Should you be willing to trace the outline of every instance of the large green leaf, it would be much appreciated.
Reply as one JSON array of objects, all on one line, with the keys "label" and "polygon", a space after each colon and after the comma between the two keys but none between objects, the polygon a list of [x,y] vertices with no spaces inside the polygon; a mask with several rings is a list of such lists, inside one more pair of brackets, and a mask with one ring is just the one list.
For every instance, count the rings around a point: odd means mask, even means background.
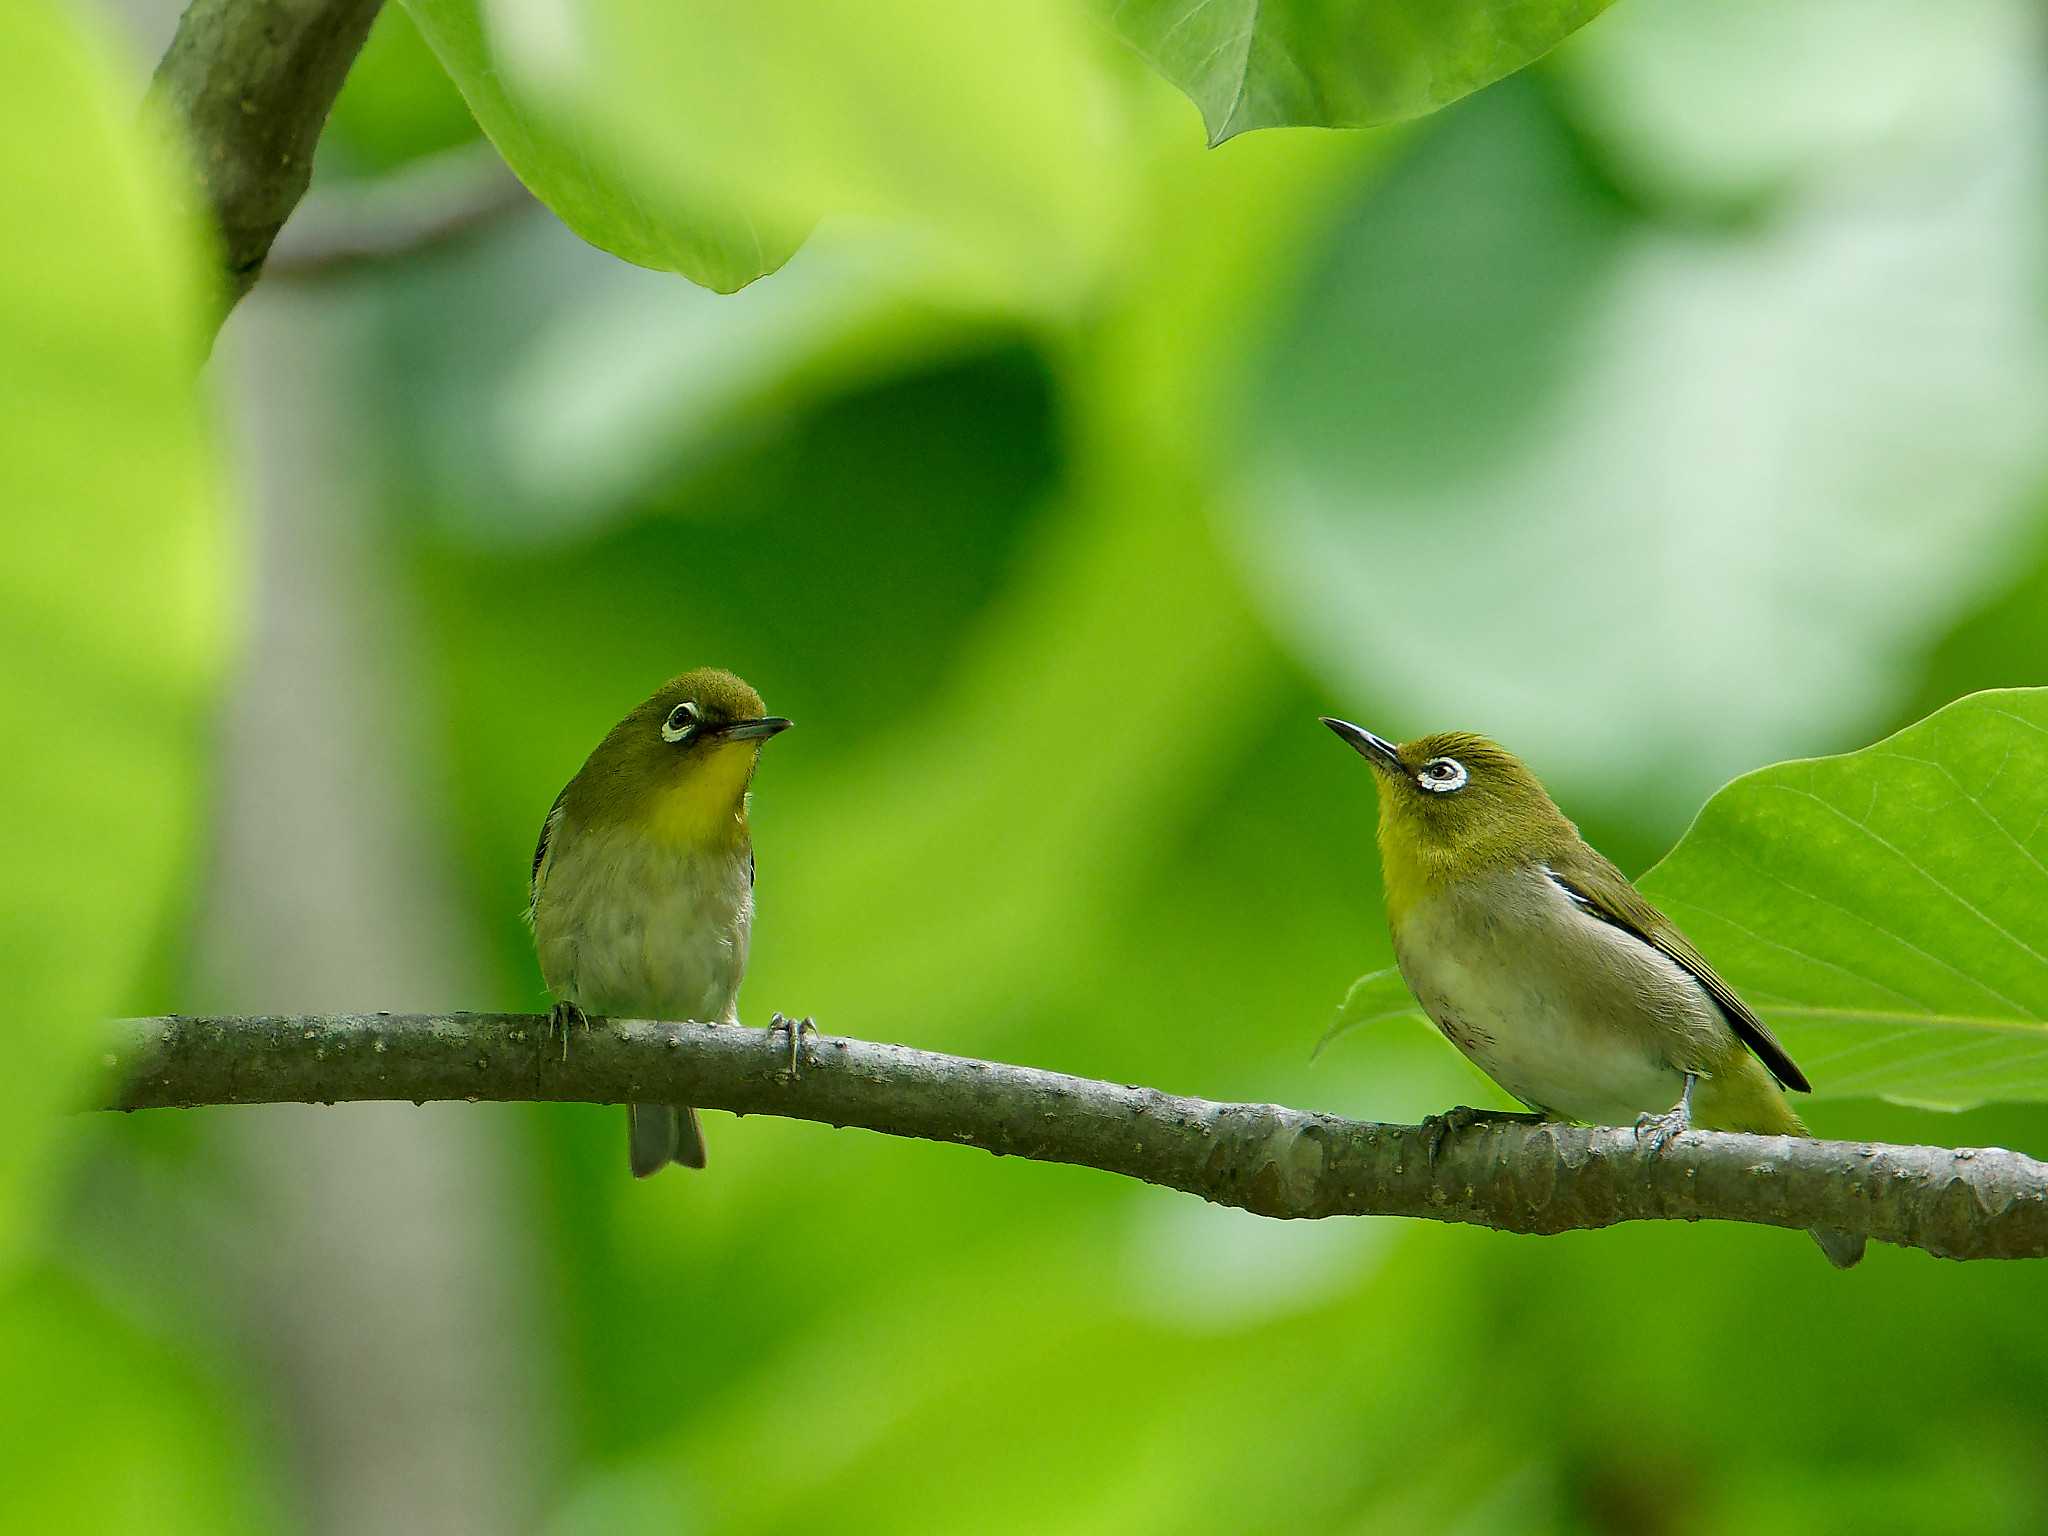
[{"label": "large green leaf", "polygon": [[1780,764],[1741,778],[1713,797],[1678,847],[1642,880],[1643,889],[1672,916],[1780,1034],[1822,1095],[1885,1097],[1900,1103],[1955,1109],[1990,1101],[2048,1098],[2048,688],[1973,694],[1870,748],[1842,756]]},{"label": "large green leaf", "polygon": [[[533,84],[531,71],[508,65],[506,50],[530,60],[551,46],[532,32],[542,19],[560,16],[547,7],[499,6],[492,11],[502,25],[487,30],[479,0],[406,0],[407,9],[481,125],[521,181],[580,237],[636,265],[675,272],[719,292],[731,292],[784,264],[804,238],[806,220],[773,218],[720,193],[685,188],[622,157],[615,142],[593,129],[587,118]],[[515,24],[508,39],[502,22],[525,18],[525,31]]]},{"label": "large green leaf", "polygon": [[1097,0],[1107,6],[1111,22],[1158,70],[1195,100],[1214,144],[1247,130],[1275,126],[1363,127],[1430,113],[1527,65],[1599,14],[1611,0],[1184,0]]},{"label": "large green leaf", "polygon": [[271,1488],[276,1462],[250,1424],[261,1412],[247,1391],[229,1391],[192,1355],[189,1338],[143,1327],[132,1314],[75,1277],[48,1267],[0,1283],[0,1472],[7,1480],[7,1528],[18,1531],[148,1530],[155,1536],[225,1536],[285,1529]]},{"label": "large green leaf", "polygon": [[83,1139],[84,1118],[70,1114],[98,1067],[107,1016],[171,1001],[139,995],[139,980],[191,867],[204,729],[219,646],[220,525],[195,382],[211,298],[193,229],[177,214],[159,136],[143,131],[126,72],[52,0],[15,0],[0,9],[0,142],[23,147],[0,174],[0,421],[0,735],[6,883],[0,902],[7,1064],[0,1076],[0,1479],[10,1528],[229,1532],[275,1525],[253,1494],[261,1468],[219,1382],[193,1365],[189,1338],[148,1329],[101,1287],[23,1257],[48,1241],[44,1207],[75,1185],[56,1168],[58,1144]]},{"label": "large green leaf", "polygon": [[[1777,764],[1739,779],[1713,796],[1679,846],[1640,882],[1781,1036],[1823,1097],[1880,1097],[1915,1106],[1956,1110],[1987,1102],[2048,1099],[2048,687],[1974,694],[1870,748],[1845,755]],[[1354,1028],[1417,1012],[1397,971],[1382,969],[1355,982],[1325,1040]]]},{"label": "large green leaf", "polygon": [[1014,309],[1063,305],[1084,283],[1111,242],[1117,118],[1078,0],[991,0],[966,8],[925,0],[877,0],[857,8],[768,0],[738,6],[699,0],[594,0],[575,6],[463,0],[405,0],[413,17],[514,171],[572,228],[589,241],[641,265],[672,270],[724,292],[780,267],[818,218],[840,218],[880,240],[903,265]]},{"label": "large green leaf", "polygon": [[208,302],[194,233],[177,214],[156,145],[142,130],[124,76],[78,33],[64,6],[29,0],[0,8],[0,142],[24,146],[0,177],[0,378],[0,657],[0,806],[5,806],[5,893],[0,895],[0,959],[6,979],[8,1069],[0,1073],[0,1256],[18,1237],[48,1173],[42,1156],[94,1061],[104,1018],[136,1003],[137,977],[191,859],[204,719],[216,662],[220,530],[194,376],[203,352],[201,317]]},{"label": "large green leaf", "polygon": [[872,0],[860,6],[819,5],[803,0],[592,0],[578,10],[570,62],[527,60],[527,73],[569,103],[632,164],[679,195],[723,199],[791,229],[821,217],[860,232],[927,281],[1012,309],[1059,308],[1081,290],[1112,241],[1124,199],[1114,190],[1124,165],[1119,120],[1097,52],[1099,44],[1076,0],[982,0],[966,7],[939,0]]}]

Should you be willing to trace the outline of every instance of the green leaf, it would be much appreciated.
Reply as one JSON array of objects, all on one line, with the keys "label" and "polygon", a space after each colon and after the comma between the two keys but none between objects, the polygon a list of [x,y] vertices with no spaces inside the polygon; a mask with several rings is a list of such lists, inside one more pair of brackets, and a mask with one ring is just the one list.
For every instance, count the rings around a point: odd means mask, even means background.
[{"label": "green leaf", "polygon": [[[615,142],[592,127],[587,118],[532,83],[532,72],[508,65],[503,32],[487,32],[478,0],[406,0],[407,10],[487,135],[523,183],[582,239],[639,266],[674,272],[719,292],[731,292],[783,265],[805,238],[806,219],[764,217],[754,204],[743,206],[727,194],[687,188],[622,156]],[[498,18],[525,17],[529,25],[553,14],[549,9],[502,6],[493,11]],[[528,58],[547,49],[547,40],[515,34],[511,50]]]},{"label": "green leaf", "polygon": [[1675,850],[1640,883],[1774,1028],[1823,1096],[1875,1096],[1922,1107],[1958,1109],[1989,1101],[2048,1099],[2048,688],[1974,694],[1869,748],[1842,756],[1779,764],[1738,779],[1713,797]]},{"label": "green leaf", "polygon": [[96,1058],[104,1018],[134,1004],[137,978],[191,859],[204,730],[219,650],[221,531],[194,382],[210,295],[193,230],[177,215],[157,140],[141,129],[127,75],[78,32],[67,7],[33,0],[0,8],[0,142],[36,147],[12,158],[0,195],[0,416],[7,424],[0,479],[0,740],[8,743],[0,786],[6,821],[6,894],[0,897],[0,956],[5,956],[9,1063],[0,1076],[0,1260],[19,1237],[31,1204],[50,1183],[42,1158]]},{"label": "green leaf", "polygon": [[1339,1037],[1355,1029],[1403,1017],[1423,1018],[1422,1011],[1396,967],[1389,967],[1361,976],[1349,989],[1332,1024],[1318,1040],[1311,1054],[1313,1058]]},{"label": "green leaf", "polygon": [[[223,533],[196,381],[215,299],[199,239],[175,206],[167,130],[139,121],[131,70],[58,0],[17,0],[0,8],[0,142],[34,149],[10,156],[0,196],[0,421],[0,768],[6,883],[0,898],[0,956],[5,958],[6,1068],[0,1075],[0,1479],[9,1527],[225,1533],[276,1528],[279,1513],[254,1497],[264,1466],[222,1374],[196,1368],[193,1330],[147,1329],[139,1304],[104,1253],[47,1232],[45,1208],[75,1201],[83,1184],[55,1166],[62,1144],[88,1140],[87,1117],[71,1114],[97,1074],[108,1016],[168,1004],[139,990],[191,870],[218,653]],[[156,1248],[140,1273],[155,1279],[181,1267]]]},{"label": "green leaf", "polygon": [[348,73],[320,141],[321,172],[339,169],[353,176],[376,175],[474,141],[480,132],[475,117],[404,8],[386,5]]},{"label": "green leaf", "polygon": [[8,1525],[22,1531],[143,1530],[168,1536],[274,1531],[284,1528],[264,1452],[269,1442],[249,1422],[261,1413],[248,1392],[232,1390],[191,1353],[191,1340],[180,1333],[148,1330],[124,1307],[53,1265],[0,1284],[0,1475],[6,1478]]},{"label": "green leaf", "polygon": [[1109,20],[1141,54],[1196,102],[1214,144],[1250,129],[1279,126],[1365,127],[1431,113],[1531,63],[1603,11],[1610,0],[1217,0],[1117,0],[1109,9]]},{"label": "green leaf", "polygon": [[859,6],[818,5],[807,0],[591,0],[572,11],[566,57],[526,58],[523,66],[673,197],[724,199],[788,230],[829,218],[888,249],[902,265],[1003,309],[1060,308],[1084,287],[1114,240],[1123,154],[1094,34],[1075,0],[872,0]]}]

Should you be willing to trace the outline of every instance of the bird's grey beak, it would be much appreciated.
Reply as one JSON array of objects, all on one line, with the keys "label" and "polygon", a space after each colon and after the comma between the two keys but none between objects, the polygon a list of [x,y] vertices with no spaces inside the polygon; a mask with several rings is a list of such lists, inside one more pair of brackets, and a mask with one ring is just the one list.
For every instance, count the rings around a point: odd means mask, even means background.
[{"label": "bird's grey beak", "polygon": [[772,737],[789,728],[793,723],[790,719],[782,717],[763,717],[755,719],[736,721],[717,728],[713,733],[727,740],[760,740]]},{"label": "bird's grey beak", "polygon": [[1404,771],[1395,744],[1363,728],[1345,721],[1329,717],[1320,717],[1323,724],[1375,766],[1399,773]]}]

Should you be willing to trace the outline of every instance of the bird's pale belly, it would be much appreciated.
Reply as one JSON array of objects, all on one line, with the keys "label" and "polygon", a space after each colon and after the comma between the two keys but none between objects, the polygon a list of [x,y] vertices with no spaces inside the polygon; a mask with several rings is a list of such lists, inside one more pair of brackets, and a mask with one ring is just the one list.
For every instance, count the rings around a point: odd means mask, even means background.
[{"label": "bird's pale belly", "polygon": [[1448,1039],[1509,1094],[1533,1108],[1591,1123],[1627,1124],[1640,1113],[1667,1110],[1680,1096],[1686,1071],[1709,1071],[1727,1029],[1710,1000],[1685,971],[1637,939],[1579,911],[1538,872],[1510,871],[1434,897],[1408,914],[1396,938],[1397,959],[1410,988]]},{"label": "bird's pale belly", "polygon": [[744,858],[678,854],[635,838],[617,835],[567,840],[555,852],[533,919],[544,979],[555,994],[596,1014],[635,1015],[714,1022],[732,1022],[746,957],[751,915],[751,875]]}]

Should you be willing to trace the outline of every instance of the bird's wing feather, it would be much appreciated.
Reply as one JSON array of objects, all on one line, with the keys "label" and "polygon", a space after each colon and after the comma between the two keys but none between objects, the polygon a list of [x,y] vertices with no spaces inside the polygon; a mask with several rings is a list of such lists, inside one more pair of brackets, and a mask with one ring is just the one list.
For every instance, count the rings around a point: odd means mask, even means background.
[{"label": "bird's wing feather", "polygon": [[1596,851],[1581,844],[1545,865],[1561,887],[1587,911],[1648,943],[1694,977],[1713,1000],[1737,1035],[1787,1089],[1810,1092],[1810,1083],[1769,1028],[1724,981],[1674,923],[1644,898],[1615,866]]},{"label": "bird's wing feather", "polygon": [[534,854],[529,884],[530,912],[532,903],[537,901],[545,880],[553,834],[559,821],[564,800],[568,792],[566,786],[555,799],[543,823]]}]

